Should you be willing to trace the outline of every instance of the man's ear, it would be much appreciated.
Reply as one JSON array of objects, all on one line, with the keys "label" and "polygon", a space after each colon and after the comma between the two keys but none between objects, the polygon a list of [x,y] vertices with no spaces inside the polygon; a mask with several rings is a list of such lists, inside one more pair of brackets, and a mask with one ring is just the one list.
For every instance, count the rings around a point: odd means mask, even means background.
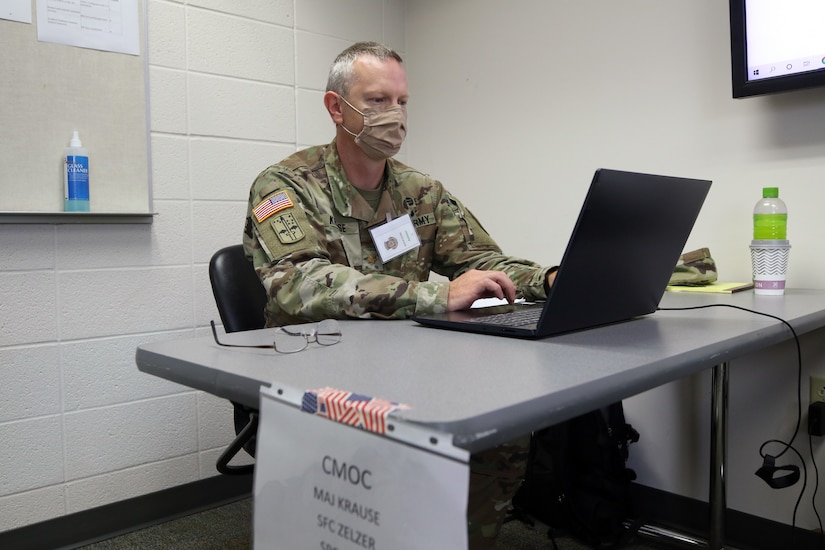
[{"label": "man's ear", "polygon": [[343,107],[341,99],[335,92],[327,91],[324,95],[324,104],[332,119],[335,124],[343,124]]}]

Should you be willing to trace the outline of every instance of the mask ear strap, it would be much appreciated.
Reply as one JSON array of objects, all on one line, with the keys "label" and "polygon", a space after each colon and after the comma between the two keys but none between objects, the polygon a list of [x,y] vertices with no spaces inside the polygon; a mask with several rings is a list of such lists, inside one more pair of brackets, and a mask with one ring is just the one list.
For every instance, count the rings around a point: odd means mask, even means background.
[{"label": "mask ear strap", "polygon": [[349,134],[354,137],[357,138],[359,134],[355,134],[345,127],[343,123],[342,123],[338,125],[343,129]]},{"label": "mask ear strap", "polygon": [[[341,95],[336,93],[337,96],[348,106],[353,110],[360,115],[365,118],[365,115],[351,104]],[[339,126],[344,129],[347,133],[356,138],[361,134],[354,133],[347,128],[346,128],[342,122]]]},{"label": "mask ear strap", "polygon": [[339,98],[343,100],[346,105],[359,114],[363,117],[365,114],[356,108],[345,98],[342,95],[338,95]]}]

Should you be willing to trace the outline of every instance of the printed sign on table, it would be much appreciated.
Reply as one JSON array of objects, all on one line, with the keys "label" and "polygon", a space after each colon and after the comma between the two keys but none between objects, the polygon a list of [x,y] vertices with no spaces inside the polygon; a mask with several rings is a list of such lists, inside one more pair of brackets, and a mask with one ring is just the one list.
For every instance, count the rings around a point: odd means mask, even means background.
[{"label": "printed sign on table", "polygon": [[262,388],[255,474],[254,547],[258,550],[266,549],[371,550],[456,549],[467,548],[466,513],[469,471],[467,462],[430,451],[333,420],[328,417],[302,412],[298,405],[279,398],[268,388]]}]

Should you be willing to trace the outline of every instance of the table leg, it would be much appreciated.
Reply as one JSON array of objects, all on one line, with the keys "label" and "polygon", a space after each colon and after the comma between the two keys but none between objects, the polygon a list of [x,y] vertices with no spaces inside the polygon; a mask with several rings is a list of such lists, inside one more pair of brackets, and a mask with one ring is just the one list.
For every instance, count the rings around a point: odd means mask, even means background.
[{"label": "table leg", "polygon": [[710,527],[708,546],[710,550],[720,550],[724,548],[724,543],[726,499],[725,473],[727,449],[727,434],[729,367],[727,361],[713,367],[712,374],[711,431],[710,466],[709,503],[710,513],[709,523]]},{"label": "table leg", "polygon": [[725,470],[726,464],[729,370],[728,362],[724,362],[712,368],[711,435],[709,499],[709,537],[707,542],[700,539],[654,526],[643,525],[637,533],[652,539],[659,539],[677,543],[681,546],[703,548],[710,550],[724,550],[724,541],[726,502]]}]

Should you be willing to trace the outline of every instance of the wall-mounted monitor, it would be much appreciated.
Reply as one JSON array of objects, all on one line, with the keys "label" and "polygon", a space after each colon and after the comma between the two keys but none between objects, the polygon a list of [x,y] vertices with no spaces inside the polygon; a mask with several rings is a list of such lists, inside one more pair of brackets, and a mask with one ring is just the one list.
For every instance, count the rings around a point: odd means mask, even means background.
[{"label": "wall-mounted monitor", "polygon": [[782,92],[825,85],[825,0],[730,0],[731,57],[733,98]]}]

